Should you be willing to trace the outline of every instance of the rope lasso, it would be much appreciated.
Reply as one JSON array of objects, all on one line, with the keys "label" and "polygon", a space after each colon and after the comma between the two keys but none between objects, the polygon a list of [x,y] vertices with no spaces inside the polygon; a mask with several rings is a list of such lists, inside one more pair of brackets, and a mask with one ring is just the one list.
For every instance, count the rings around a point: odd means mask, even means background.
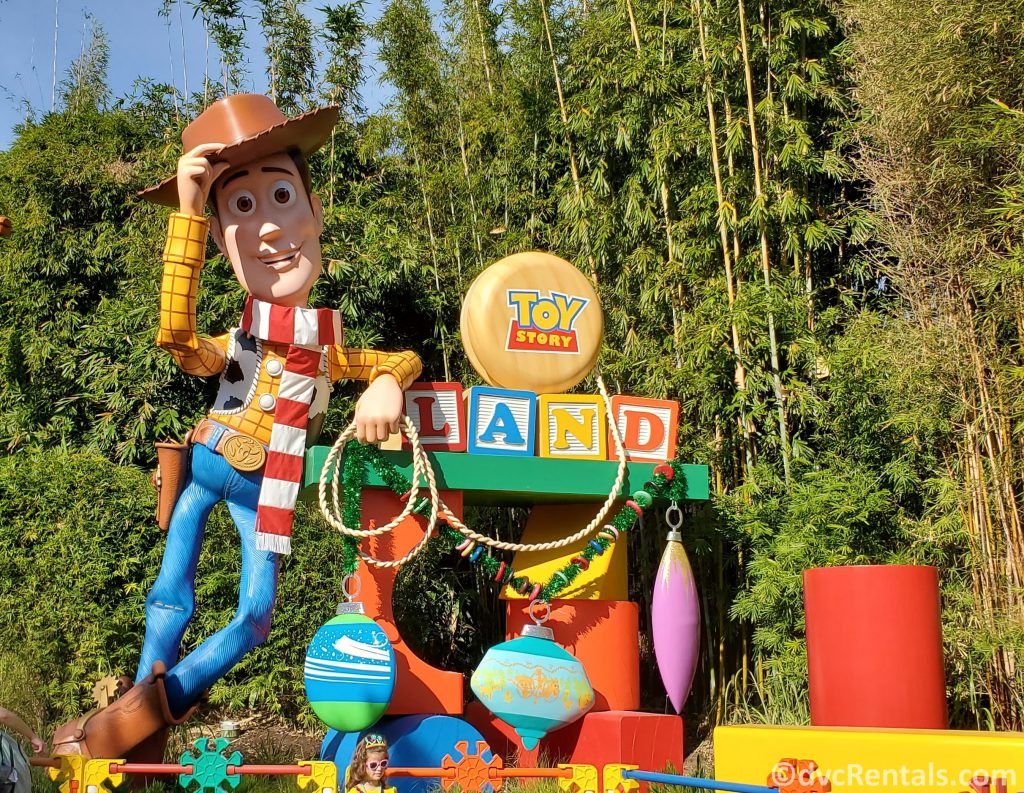
[{"label": "rope lasso", "polygon": [[[413,469],[413,487],[408,496],[405,507],[397,517],[383,526],[367,530],[345,527],[338,484],[340,479],[340,459],[346,444],[356,436],[356,424],[354,420],[339,437],[331,449],[322,468],[318,490],[318,498],[321,511],[328,523],[343,534],[354,537],[363,538],[378,536],[391,531],[413,512],[419,490],[420,475],[425,475],[428,481],[431,508],[423,538],[403,557],[393,560],[379,560],[359,549],[358,553],[361,559],[374,566],[385,568],[401,566],[416,556],[424,549],[436,526],[440,500],[431,464],[421,443],[415,426],[408,416],[404,416],[404,421],[401,426],[412,445]],[[327,483],[332,465],[336,468],[331,490],[332,502],[327,501]]]},{"label": "rope lasso", "polygon": [[617,497],[626,474],[626,457],[620,435],[603,378],[599,374],[594,377],[604,401],[612,436],[615,442],[619,462],[616,477],[611,490],[600,511],[588,525],[574,534],[556,541],[530,544],[515,543],[500,541],[475,532],[464,525],[442,501],[441,507],[441,515],[449,524],[469,539],[486,546],[500,550],[517,551],[543,551],[561,548],[575,543],[592,533],[602,524]]},{"label": "rope lasso", "polygon": [[[420,488],[420,477],[425,477],[429,493],[430,513],[423,539],[400,559],[386,561],[378,560],[359,549],[359,556],[368,563],[380,567],[397,567],[412,559],[424,549],[433,532],[439,515],[466,538],[489,548],[518,552],[541,551],[557,549],[576,543],[596,530],[605,520],[621,489],[627,468],[627,461],[619,430],[603,378],[598,373],[595,378],[604,402],[612,437],[615,442],[618,460],[617,474],[608,496],[598,513],[588,525],[570,536],[551,542],[526,544],[501,541],[478,533],[463,524],[439,496],[433,467],[421,443],[415,426],[407,415],[400,427],[409,439],[413,459],[412,488],[408,494],[406,504],[399,516],[383,526],[366,530],[350,528],[344,525],[339,490],[340,458],[345,446],[357,434],[354,420],[339,437],[331,449],[322,467],[318,491],[321,511],[329,524],[345,535],[358,538],[378,536],[391,531],[413,512]],[[331,491],[331,502],[327,498],[327,481],[331,476],[331,466],[335,467]]]}]

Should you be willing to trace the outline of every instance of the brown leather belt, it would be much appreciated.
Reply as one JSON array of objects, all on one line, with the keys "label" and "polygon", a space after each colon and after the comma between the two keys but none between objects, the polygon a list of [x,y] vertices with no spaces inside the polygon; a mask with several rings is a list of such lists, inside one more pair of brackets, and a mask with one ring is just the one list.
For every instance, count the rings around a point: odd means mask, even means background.
[{"label": "brown leather belt", "polygon": [[189,439],[192,443],[206,445],[219,429],[222,433],[216,444],[214,451],[222,455],[229,464],[238,471],[251,472],[261,470],[265,463],[267,454],[266,447],[256,439],[246,434],[223,426],[209,419],[202,419],[189,434]]}]

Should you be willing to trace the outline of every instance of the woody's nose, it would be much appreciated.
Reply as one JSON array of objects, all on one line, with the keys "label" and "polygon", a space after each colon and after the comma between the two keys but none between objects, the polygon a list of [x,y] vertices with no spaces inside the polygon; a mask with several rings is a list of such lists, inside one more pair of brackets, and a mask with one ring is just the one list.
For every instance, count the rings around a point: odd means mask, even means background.
[{"label": "woody's nose", "polygon": [[271,241],[280,237],[282,230],[278,225],[270,222],[266,222],[260,227],[259,234],[260,239],[264,241]]}]

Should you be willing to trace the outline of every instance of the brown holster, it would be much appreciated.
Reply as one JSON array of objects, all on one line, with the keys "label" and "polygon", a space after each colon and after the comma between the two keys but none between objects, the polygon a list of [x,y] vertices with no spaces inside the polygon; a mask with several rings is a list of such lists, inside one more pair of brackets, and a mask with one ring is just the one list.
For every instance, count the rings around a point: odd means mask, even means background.
[{"label": "brown holster", "polygon": [[159,527],[164,530],[168,529],[174,507],[184,487],[189,475],[190,445],[187,439],[185,443],[163,442],[156,444],[158,464],[153,479],[157,489],[157,507],[156,516]]}]

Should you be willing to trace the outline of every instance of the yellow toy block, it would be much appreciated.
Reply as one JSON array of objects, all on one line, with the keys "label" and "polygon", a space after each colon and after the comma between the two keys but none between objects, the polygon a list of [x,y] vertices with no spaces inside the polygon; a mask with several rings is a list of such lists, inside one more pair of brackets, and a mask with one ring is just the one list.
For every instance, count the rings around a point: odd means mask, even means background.
[{"label": "yellow toy block", "polygon": [[632,770],[638,770],[638,766],[625,764],[605,764],[603,771],[603,783],[604,793],[630,793],[630,791],[639,790],[639,781],[632,779],[625,779],[622,775],[623,771]]},{"label": "yellow toy block", "polygon": [[568,394],[542,394],[539,398],[539,457],[577,459],[606,459],[607,449],[607,423],[605,407],[601,396]]},{"label": "yellow toy block", "polygon": [[569,778],[559,778],[557,781],[560,789],[566,793],[598,793],[599,776],[596,767],[591,765],[571,764],[560,764],[556,767],[563,769],[570,769],[574,774]]},{"label": "yellow toy block", "polygon": [[90,759],[85,762],[82,783],[79,793],[101,793],[120,786],[124,783],[124,774],[110,774],[110,764],[125,764],[125,759]]},{"label": "yellow toy block", "polygon": [[1004,789],[1012,792],[1024,789],[1024,733],[932,730],[769,726],[720,726],[714,733],[715,770],[717,779],[732,782],[766,785],[770,774],[781,758],[808,758],[818,765],[820,775],[830,783],[832,793],[962,793],[990,785],[992,791]]},{"label": "yellow toy block", "polygon": [[80,791],[84,772],[85,758],[80,755],[57,755],[61,764],[60,768],[47,767],[46,772],[49,778],[58,783],[61,793],[72,793],[72,783],[77,783],[76,788]]},{"label": "yellow toy block", "polygon": [[297,775],[296,781],[298,788],[306,793],[338,793],[338,776],[336,763],[325,761],[300,761],[299,765],[311,767],[310,775]]},{"label": "yellow toy block", "polygon": [[[628,600],[627,573],[627,547],[624,540],[613,544],[604,554],[594,557],[586,571],[581,572],[571,584],[558,595],[559,599]],[[594,504],[568,504],[564,505],[537,505],[531,510],[520,542],[526,544],[539,544],[558,540],[589,524],[598,509]],[[565,567],[580,551],[585,541],[565,548],[540,551],[520,551],[513,556],[512,565],[516,572],[535,582],[548,581],[555,572]],[[506,585],[501,597],[509,600],[525,598]]]}]

